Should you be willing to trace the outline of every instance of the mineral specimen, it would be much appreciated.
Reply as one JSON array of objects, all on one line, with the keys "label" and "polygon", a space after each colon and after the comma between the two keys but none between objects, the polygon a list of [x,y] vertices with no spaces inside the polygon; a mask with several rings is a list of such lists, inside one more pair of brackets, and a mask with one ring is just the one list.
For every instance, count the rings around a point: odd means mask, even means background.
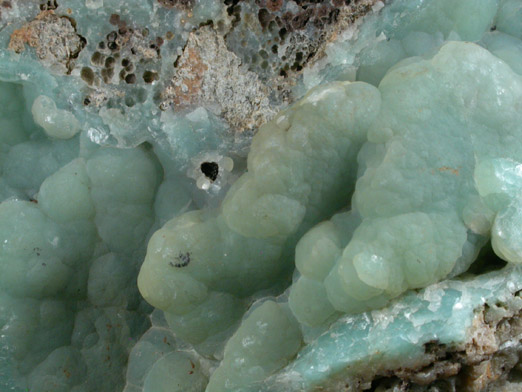
[{"label": "mineral specimen", "polygon": [[40,3],[10,0],[0,4],[0,390],[43,392],[178,392],[383,391],[507,391],[521,389],[522,289],[521,200],[522,176],[522,0],[445,0],[333,1],[212,0],[172,1],[63,0]]}]

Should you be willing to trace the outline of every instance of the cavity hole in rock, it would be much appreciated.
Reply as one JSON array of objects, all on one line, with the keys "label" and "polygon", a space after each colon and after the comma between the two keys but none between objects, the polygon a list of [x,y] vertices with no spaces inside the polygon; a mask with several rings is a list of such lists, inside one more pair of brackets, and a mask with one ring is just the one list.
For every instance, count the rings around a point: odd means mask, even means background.
[{"label": "cavity hole in rock", "polygon": [[200,167],[201,171],[206,177],[212,181],[215,181],[218,175],[219,171],[219,167],[217,163],[215,162],[203,162]]}]

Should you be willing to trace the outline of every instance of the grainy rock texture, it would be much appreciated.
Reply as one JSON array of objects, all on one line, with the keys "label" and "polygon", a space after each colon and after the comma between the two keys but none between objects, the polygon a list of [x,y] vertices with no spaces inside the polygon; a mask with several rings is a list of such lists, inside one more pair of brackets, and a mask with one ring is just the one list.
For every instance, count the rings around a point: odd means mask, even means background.
[{"label": "grainy rock texture", "polygon": [[182,55],[177,61],[175,74],[169,85],[162,93],[162,101],[161,105],[164,110],[168,107],[173,105],[175,110],[183,109],[192,106],[203,106],[211,108],[216,114],[223,117],[232,128],[240,132],[246,129],[255,129],[270,120],[276,114],[269,101],[269,88],[261,83],[256,74],[240,64],[241,60],[232,52],[227,49],[223,37],[210,27],[203,27],[190,34]]},{"label": "grainy rock texture", "polygon": [[86,44],[86,39],[77,33],[74,20],[66,16],[59,16],[55,14],[53,10],[45,10],[37,15],[35,19],[27,23],[12,33],[8,48],[18,53],[24,51],[26,44],[35,49],[37,57],[46,65],[51,67],[55,66],[67,73],[71,71],[74,66],[74,61]]},{"label": "grainy rock texture", "polygon": [[520,390],[522,379],[522,250],[520,229],[522,222],[521,127],[522,77],[522,0],[0,0],[0,390],[19,392],[261,392],[341,391],[484,392]]}]

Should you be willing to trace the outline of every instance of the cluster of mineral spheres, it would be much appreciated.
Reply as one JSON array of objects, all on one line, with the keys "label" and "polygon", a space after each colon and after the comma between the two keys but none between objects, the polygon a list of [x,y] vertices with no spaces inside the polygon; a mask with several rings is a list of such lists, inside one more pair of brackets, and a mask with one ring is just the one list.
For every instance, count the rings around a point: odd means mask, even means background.
[{"label": "cluster of mineral spheres", "polygon": [[[0,36],[0,387],[7,391],[58,392],[238,392],[364,389],[372,385],[354,381],[401,368],[415,369],[425,358],[424,345],[434,341],[446,346],[466,343],[476,309],[488,301],[501,301],[521,290],[522,224],[522,0],[396,0],[375,4],[363,23],[335,33],[326,44],[320,29],[338,23],[346,6],[335,0],[321,6],[274,1],[260,2],[180,1],[132,2],[132,9],[113,0],[59,3],[2,5],[0,19],[7,24]],[[302,71],[302,48],[291,43],[301,36],[324,47],[324,56],[303,71],[291,93],[300,99],[277,114],[283,98],[269,92],[276,82],[269,72]],[[510,266],[487,275],[492,258],[480,252],[489,247]],[[258,63],[248,42],[275,49]],[[249,30],[249,14],[256,9],[261,31]],[[232,129],[270,119],[258,129]]]}]

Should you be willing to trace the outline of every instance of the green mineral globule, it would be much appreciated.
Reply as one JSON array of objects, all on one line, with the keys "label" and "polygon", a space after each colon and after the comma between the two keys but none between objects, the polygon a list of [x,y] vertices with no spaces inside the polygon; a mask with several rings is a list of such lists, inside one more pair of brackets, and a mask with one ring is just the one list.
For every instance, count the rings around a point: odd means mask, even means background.
[{"label": "green mineral globule", "polygon": [[[330,271],[320,276],[313,269],[313,252],[297,254],[296,265],[303,276],[296,284],[296,290],[310,278],[322,282],[328,299],[335,309],[350,313],[355,309],[374,308],[409,288],[420,288],[467,268],[490,235],[494,214],[499,212],[494,225],[513,225],[505,215],[510,212],[516,220],[516,197],[512,190],[509,206],[494,205],[494,200],[481,198],[479,193],[505,195],[516,177],[504,175],[511,168],[505,164],[503,172],[489,173],[482,167],[495,158],[502,157],[513,160],[520,156],[520,144],[514,142],[519,136],[520,113],[514,104],[522,94],[521,78],[494,55],[472,43],[446,43],[429,61],[419,58],[405,61],[387,73],[379,86],[382,98],[381,113],[369,132],[369,141],[361,154],[366,159],[366,170],[358,180],[353,198],[353,210],[362,219],[345,248],[330,255]],[[298,247],[316,248],[327,242],[334,244],[339,234],[324,231],[322,236],[303,237]],[[500,241],[497,228],[492,234],[494,249],[509,248],[508,241],[517,234],[504,231]],[[498,254],[509,262],[520,262],[509,255],[517,249],[506,249]],[[477,223],[489,215],[490,219],[483,227]],[[496,140],[514,140],[508,145],[495,143]],[[452,141],[442,146],[441,139]],[[386,139],[374,136],[384,134],[386,129]],[[467,80],[474,80],[473,84],[462,84]],[[296,311],[301,304],[294,302]],[[319,265],[329,264],[323,259]]]},{"label": "green mineral globule", "polygon": [[[466,271],[490,236],[496,253],[507,261],[518,263],[520,249],[517,245],[518,201],[517,174],[521,117],[517,106],[522,94],[520,76],[502,59],[474,43],[448,42],[423,57],[412,57],[399,61],[407,52],[398,52],[387,43],[373,49],[384,56],[389,51],[399,55],[390,66],[359,67],[359,78],[379,85],[370,95],[358,92],[370,86],[345,82],[342,88],[358,93],[358,99],[343,101],[335,92],[341,88],[339,83],[327,84],[310,93],[293,107],[295,116],[281,115],[260,130],[253,141],[248,160],[248,171],[234,185],[225,198],[221,211],[211,215],[219,232],[233,232],[248,249],[247,240],[260,239],[271,245],[281,241],[287,246],[313,223],[323,220],[320,212],[333,206],[351,206],[352,210],[314,228],[300,239],[295,252],[295,263],[300,276],[289,289],[288,305],[294,317],[305,326],[318,327],[326,325],[343,313],[351,314],[379,308],[408,289],[423,287]],[[149,288],[150,272],[155,269],[166,277],[168,268],[158,269],[176,254],[190,253],[194,264],[206,265],[180,271],[173,269],[171,275],[189,273],[196,283],[235,295],[235,288],[248,281],[248,272],[236,275],[242,279],[235,287],[219,271],[237,263],[230,248],[216,253],[202,250],[230,244],[212,230],[204,236],[214,243],[161,241],[161,259],[156,259],[158,247],[150,248],[139,278],[139,286],[146,299],[155,305],[157,290]],[[247,354],[241,354],[248,344],[234,346],[233,341],[251,329],[257,314],[254,310],[243,322],[226,346],[223,361],[210,380],[211,390],[221,391],[238,390],[265,377],[253,375],[269,363],[259,352],[251,366]],[[262,258],[246,251],[240,259],[243,266],[254,265],[256,278],[260,268],[268,268],[275,259],[274,272],[289,255],[283,246],[283,253]],[[460,34],[478,39],[493,20],[495,5],[490,3],[475,26],[456,23]],[[330,147],[341,148],[345,136],[358,150],[359,173],[352,198],[353,178],[344,174],[356,163]],[[177,226],[173,222],[184,222],[181,216],[164,227],[182,229],[174,238],[187,238],[210,227],[208,218]],[[239,356],[250,366],[250,379],[237,369],[235,376],[228,362]],[[486,37],[508,59],[504,44],[517,49],[518,41]],[[183,306],[157,302],[167,313],[184,312]],[[173,285],[170,300],[181,299],[178,291],[188,294],[187,286]],[[280,349],[278,360],[288,363],[295,354]],[[413,49],[412,34],[394,45]],[[492,160],[497,172],[489,174],[479,168]],[[332,199],[321,193],[328,186],[337,188]],[[279,323],[269,315],[264,318],[268,328]],[[270,352],[270,336],[263,336],[265,351]],[[494,159],[504,159],[512,163],[500,168]],[[345,132],[330,135],[331,123]],[[250,283],[251,292],[241,292],[239,296],[251,295],[259,288]],[[507,183],[502,169],[514,172]],[[365,135],[367,142],[360,147],[360,133]],[[174,321],[169,324],[176,332],[181,326]],[[300,339],[303,332],[295,330],[294,339]],[[504,204],[495,201],[491,194],[497,194]],[[272,130],[283,123],[279,133]],[[221,279],[219,283],[210,283],[213,278]],[[340,155],[344,165],[335,162]],[[362,107],[367,112],[359,118]]]},{"label": "green mineral globule", "polygon": [[[289,260],[296,241],[296,232],[303,232],[313,223],[323,219],[345,203],[353,187],[356,173],[345,170],[344,164],[355,165],[356,155],[363,141],[366,129],[379,109],[380,100],[377,88],[366,84],[345,82],[316,89],[291,109],[263,127],[254,138],[248,160],[248,171],[232,187],[225,198],[222,210],[209,212],[200,211],[190,212],[169,222],[150,239],[146,258],[138,278],[138,285],[142,294],[150,303],[166,312],[167,320],[173,330],[195,344],[200,344],[201,329],[206,329],[207,339],[231,327],[244,313],[244,300],[260,289],[268,289],[287,277],[290,269]],[[339,109],[345,105],[354,109],[346,111]],[[188,322],[195,314],[198,321]],[[327,122],[316,122],[327,117]],[[225,310],[218,313],[211,309]]]},{"label": "green mineral globule", "polygon": [[[511,368],[520,342],[506,320],[521,311],[522,215],[522,6],[521,0],[395,0],[354,5],[350,15],[341,6],[326,28],[316,5],[309,5],[310,21],[277,31],[276,18],[302,5],[289,1],[260,10],[258,2],[244,1],[234,7],[217,0],[178,2],[61,1],[27,5],[14,0],[1,5],[0,66],[0,390],[19,392],[279,392],[370,388],[377,378],[397,374],[408,382],[429,384],[443,373],[448,379],[467,370],[466,388],[480,390],[471,375],[482,360],[494,374],[500,355]],[[320,43],[323,57],[314,58],[300,42]],[[509,265],[491,273],[500,258]],[[362,10],[369,14],[353,23]],[[283,106],[282,96],[294,103]]]}]

